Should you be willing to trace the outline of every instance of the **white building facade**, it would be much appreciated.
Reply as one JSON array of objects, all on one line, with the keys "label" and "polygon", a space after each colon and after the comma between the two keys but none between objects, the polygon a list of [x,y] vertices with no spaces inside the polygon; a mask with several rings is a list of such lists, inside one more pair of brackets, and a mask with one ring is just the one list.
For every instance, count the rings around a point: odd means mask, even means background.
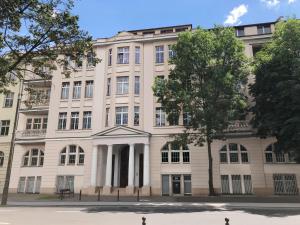
[{"label": "white building facade", "polygon": [[[177,146],[169,143],[171,134],[182,132],[183,126],[189,118],[182,114],[177,121],[167,121],[167,116],[153,94],[152,87],[156,77],[167,77],[172,66],[167,62],[173,53],[170,46],[175,43],[179,32],[192,29],[191,25],[171,27],[121,32],[110,38],[96,40],[94,46],[97,56],[102,61],[95,66],[91,57],[75,65],[77,71],[71,73],[71,77],[65,77],[62,72],[67,68],[60,68],[52,74],[52,80],[42,80],[30,78],[24,82],[24,88],[30,87],[38,91],[29,94],[24,91],[22,105],[20,110],[10,187],[10,192],[27,193],[57,193],[64,189],[69,189],[78,193],[81,189],[86,194],[95,194],[99,191],[104,195],[115,195],[118,189],[122,195],[136,195],[137,191],[142,195],[189,195],[196,196],[208,194],[208,165],[207,146]],[[216,192],[221,194],[256,195],[283,195],[288,194],[297,195],[300,182],[300,166],[294,162],[291,155],[275,152],[274,139],[261,139],[255,136],[253,130],[246,121],[234,121],[228,130],[228,138],[223,141],[217,140],[213,142],[213,175]],[[237,35],[245,42],[245,54],[250,57],[270,38],[274,29],[274,22],[236,27]],[[251,76],[248,82],[254,82]]]}]

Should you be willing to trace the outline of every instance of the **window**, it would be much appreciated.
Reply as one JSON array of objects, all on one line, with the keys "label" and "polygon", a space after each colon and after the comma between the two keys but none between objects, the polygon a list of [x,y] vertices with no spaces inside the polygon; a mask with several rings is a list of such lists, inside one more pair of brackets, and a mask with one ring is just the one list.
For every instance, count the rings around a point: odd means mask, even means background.
[{"label": "window", "polygon": [[71,130],[75,130],[78,129],[79,123],[79,112],[72,112],[71,115],[71,121],[70,128]]},{"label": "window", "polygon": [[244,180],[244,184],[245,194],[252,194],[252,182],[251,175],[243,175]]},{"label": "window", "polygon": [[5,108],[9,108],[13,106],[14,93],[13,92],[9,92],[5,95],[4,100],[4,106]]},{"label": "window", "polygon": [[123,94],[128,94],[129,84],[129,77],[117,77],[117,90],[116,94],[120,95]]},{"label": "window", "polygon": [[175,126],[179,124],[179,115],[177,111],[176,110],[172,110],[172,111],[168,116],[168,121],[170,126]]},{"label": "window", "polygon": [[117,54],[117,63],[120,64],[129,64],[129,47],[120,47],[116,50],[118,51]]},{"label": "window", "polygon": [[112,64],[112,49],[109,49],[108,54],[108,66],[111,66]]},{"label": "window", "polygon": [[168,163],[169,161],[169,148],[167,143],[162,149],[161,154],[161,162],[164,163]]},{"label": "window", "polygon": [[228,145],[224,145],[220,150],[219,155],[220,153],[220,163],[247,163],[249,162],[248,153],[247,149],[242,145],[234,143],[229,143]]},{"label": "window", "polygon": [[95,66],[96,64],[95,60],[95,56],[93,52],[89,52],[87,55],[87,68],[90,68]]},{"label": "window", "polygon": [[9,133],[10,120],[1,120],[0,127],[0,136],[7,136]]},{"label": "window", "polygon": [[58,126],[58,130],[64,130],[66,129],[67,119],[67,112],[61,112],[59,113]]},{"label": "window", "polygon": [[251,175],[243,175],[236,174],[232,175],[221,175],[221,186],[222,194],[252,194],[252,182]]},{"label": "window", "polygon": [[285,153],[284,150],[280,149],[279,145],[277,143],[273,143],[268,146],[265,151],[265,162],[268,163],[296,163],[294,155],[294,153],[292,152]]},{"label": "window", "polygon": [[80,99],[81,95],[81,81],[76,81],[75,83],[74,81],[73,92],[73,99]]},{"label": "window", "polygon": [[26,130],[31,130],[32,128],[32,118],[28,118],[26,121]]},{"label": "window", "polygon": [[156,110],[156,126],[165,126],[165,113],[162,107],[157,107]]},{"label": "window", "polygon": [[92,81],[86,81],[85,90],[85,98],[92,98],[93,96],[93,91],[94,81],[90,80]]},{"label": "window", "polygon": [[[190,151],[187,145],[179,145],[178,143],[172,142],[173,143],[168,143],[164,145],[161,151],[161,162],[164,163],[168,163],[169,161],[169,156],[170,154],[171,162],[172,163],[181,163],[179,162],[185,163],[189,163],[190,161]],[[180,160],[181,158],[181,153],[182,155],[182,161]]]},{"label": "window", "polygon": [[70,83],[68,82],[63,82],[62,84],[61,95],[61,99],[68,99],[69,97],[69,93]]},{"label": "window", "polygon": [[183,145],[182,148],[183,163],[189,163],[190,161],[190,153],[189,149],[187,145]]},{"label": "window", "polygon": [[92,112],[90,111],[85,111],[83,114],[83,129],[91,129]]},{"label": "window", "polygon": [[242,194],[242,189],[241,176],[239,175],[231,175],[232,183],[232,193],[235,194]]},{"label": "window", "polygon": [[185,111],[183,113],[183,125],[186,126],[191,126],[191,114],[189,112]]},{"label": "window", "polygon": [[137,46],[135,48],[135,64],[140,64],[140,48],[141,47]]},{"label": "window", "polygon": [[134,124],[135,126],[139,126],[139,108],[141,107],[137,106],[134,106]]},{"label": "window", "polygon": [[140,93],[140,77],[139,76],[135,76],[135,79],[134,92],[135,95],[139,95]]},{"label": "window", "polygon": [[57,176],[56,183],[57,194],[58,192],[59,194],[61,190],[64,189],[68,189],[72,192],[74,192],[74,178],[75,180],[74,176]]},{"label": "window", "polygon": [[180,162],[180,147],[179,145],[175,143],[171,143],[170,145],[171,149],[171,162],[176,163]]},{"label": "window", "polygon": [[36,149],[32,149],[28,151],[27,151],[23,157],[23,166],[25,167],[29,167],[43,166],[44,160],[44,152],[42,150]]},{"label": "window", "polygon": [[244,27],[239,27],[241,28],[237,28],[236,31],[236,36],[239,37],[245,36],[245,34]]},{"label": "window", "polygon": [[191,177],[191,175],[185,175],[183,176],[184,180],[184,194],[187,195],[191,195],[192,193]]},{"label": "window", "polygon": [[261,34],[259,35],[264,34],[270,34],[271,32],[271,26],[269,25],[260,25],[262,26],[257,26],[257,30],[258,34]]},{"label": "window", "polygon": [[127,106],[125,107],[116,107],[116,125],[127,125],[128,123],[128,108]]},{"label": "window", "polygon": [[107,78],[107,87],[106,96],[110,96],[111,94],[111,78]]},{"label": "window", "polygon": [[230,190],[229,177],[228,175],[221,175],[221,188],[222,194],[230,194]]},{"label": "window", "polygon": [[84,151],[80,146],[74,145],[70,145],[62,149],[59,156],[59,165],[63,166],[67,164],[68,165],[75,165],[76,163],[79,165],[83,165],[84,163],[85,156]]},{"label": "window", "polygon": [[43,177],[39,176],[29,176],[27,177],[20,177],[19,179],[17,191],[19,193],[40,193],[41,179]]},{"label": "window", "polygon": [[156,61],[154,62],[159,63],[164,63],[164,46],[157,46],[155,47],[156,51]]},{"label": "window", "polygon": [[20,177],[19,179],[18,188],[17,192],[20,193],[24,193],[25,191],[25,185],[26,177]]},{"label": "window", "polygon": [[274,193],[277,195],[296,195],[298,194],[298,190],[296,176],[295,174],[273,174],[274,189]]},{"label": "window", "polygon": [[83,56],[81,55],[79,56],[75,59],[75,68],[78,69],[82,69],[83,63]]},{"label": "window", "polygon": [[43,129],[47,129],[48,118],[43,118],[42,130]]},{"label": "window", "polygon": [[41,129],[41,125],[42,119],[40,118],[34,118],[33,127],[33,129]]},{"label": "window", "polygon": [[0,167],[3,167],[4,163],[4,154],[1,150],[0,152]]},{"label": "window", "polygon": [[173,49],[172,50],[172,45],[168,45],[168,47],[169,59],[172,59],[175,55],[175,53]]},{"label": "window", "polygon": [[106,112],[105,121],[105,127],[108,127],[109,125],[109,113],[110,109],[108,108],[106,108]]}]

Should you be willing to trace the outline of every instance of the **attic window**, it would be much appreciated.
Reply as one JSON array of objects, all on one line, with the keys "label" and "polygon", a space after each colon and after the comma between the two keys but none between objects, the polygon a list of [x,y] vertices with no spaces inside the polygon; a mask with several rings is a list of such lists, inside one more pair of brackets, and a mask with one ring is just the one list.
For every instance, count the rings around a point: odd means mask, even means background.
[{"label": "attic window", "polygon": [[162,34],[173,33],[173,29],[164,29],[166,30],[161,30],[160,34],[161,33]]},{"label": "attic window", "polygon": [[154,34],[156,32],[152,31],[145,31],[144,30],[143,35],[151,34]]},{"label": "attic window", "polygon": [[178,28],[177,27],[176,32],[183,32],[187,30],[189,28],[183,27],[185,28]]}]

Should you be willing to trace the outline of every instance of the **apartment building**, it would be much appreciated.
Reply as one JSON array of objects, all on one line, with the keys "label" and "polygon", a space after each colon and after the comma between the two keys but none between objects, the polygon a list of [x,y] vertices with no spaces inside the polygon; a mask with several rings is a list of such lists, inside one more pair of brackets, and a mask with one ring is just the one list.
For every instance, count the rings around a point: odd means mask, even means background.
[{"label": "apartment building", "polygon": [[8,92],[0,94],[0,190],[1,194],[4,186],[4,184],[6,175],[7,167],[8,160],[11,143],[13,127],[15,119],[15,113],[17,102],[19,91],[19,86],[17,83],[15,86],[11,85],[11,86],[7,88]]},{"label": "apartment building", "polygon": [[[69,68],[60,68],[52,73],[52,79],[40,80],[30,76],[24,83],[25,90],[28,85],[34,92],[24,92],[19,117],[10,188],[10,192],[27,193],[56,193],[63,189],[68,189],[94,195],[99,189],[102,195],[115,195],[118,189],[122,195],[135,195],[139,189],[141,195],[191,195],[195,196],[208,194],[208,165],[207,146],[200,147],[192,145],[179,146],[174,144],[169,144],[171,134],[182,132],[184,123],[189,123],[188,115],[183,114],[176,120],[168,121],[164,110],[153,95],[152,86],[156,77],[167,78],[173,65],[169,65],[168,60],[174,54],[170,46],[175,43],[180,32],[192,29],[192,25],[177,26],[120,32],[113,37],[95,40],[94,46],[97,56],[103,61],[95,66],[91,55],[77,63],[70,61],[77,69],[67,78],[62,73]],[[214,185],[218,194],[258,195],[297,195],[300,182],[300,166],[294,162],[293,156],[276,151],[275,138],[261,139],[256,137],[247,117],[245,121],[233,121],[227,131],[227,140],[214,140],[212,148]],[[237,36],[245,43],[245,55],[252,57],[271,36],[274,29],[274,23],[263,23],[235,27]],[[249,82],[253,82],[254,76],[249,76]]]}]

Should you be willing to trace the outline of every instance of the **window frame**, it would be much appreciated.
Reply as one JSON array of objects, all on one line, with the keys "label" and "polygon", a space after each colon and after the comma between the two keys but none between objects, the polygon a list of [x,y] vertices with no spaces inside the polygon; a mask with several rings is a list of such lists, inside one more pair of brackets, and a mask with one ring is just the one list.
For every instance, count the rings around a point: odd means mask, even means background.
[{"label": "window frame", "polygon": [[115,108],[115,125],[118,126],[127,126],[128,124],[128,106],[118,106],[116,107]]},{"label": "window frame", "polygon": [[9,91],[9,92],[5,94],[4,99],[3,109],[4,108],[11,108],[13,107],[14,97],[14,92]]},{"label": "window frame", "polygon": [[116,79],[116,95],[127,95],[129,92],[129,76],[118,76]]},{"label": "window frame", "polygon": [[118,47],[117,50],[117,64],[129,64],[129,46],[124,46],[126,47]]},{"label": "window frame", "polygon": [[164,45],[157,45],[159,46],[155,46],[155,63],[158,64],[163,64],[164,62]]}]

